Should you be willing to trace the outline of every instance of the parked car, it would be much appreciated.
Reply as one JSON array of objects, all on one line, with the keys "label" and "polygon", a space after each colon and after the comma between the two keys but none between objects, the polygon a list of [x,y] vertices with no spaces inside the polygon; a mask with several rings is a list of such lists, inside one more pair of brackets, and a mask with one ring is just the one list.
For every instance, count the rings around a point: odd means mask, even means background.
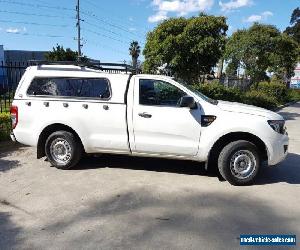
[{"label": "parked car", "polygon": [[284,119],[276,113],[257,107],[236,103],[213,100],[194,90],[188,86],[180,83],[167,76],[139,74],[135,75],[122,73],[114,74],[84,67],[65,65],[43,65],[28,67],[17,88],[11,111],[13,126],[12,139],[24,144],[37,147],[37,158],[46,156],[51,164],[60,169],[69,169],[76,165],[84,152],[88,154],[101,153],[123,154],[137,156],[169,158],[205,162],[206,168],[217,168],[222,176],[233,185],[246,185],[252,183],[257,175],[263,161],[267,161],[268,165],[274,165],[282,161],[286,157],[288,150],[288,136],[286,131]]}]

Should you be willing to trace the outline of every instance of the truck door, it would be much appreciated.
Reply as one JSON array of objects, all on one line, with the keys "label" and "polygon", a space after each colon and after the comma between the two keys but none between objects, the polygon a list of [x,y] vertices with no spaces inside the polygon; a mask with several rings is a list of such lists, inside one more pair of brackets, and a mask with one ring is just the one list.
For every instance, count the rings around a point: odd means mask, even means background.
[{"label": "truck door", "polygon": [[136,78],[134,84],[134,92],[133,105],[132,122],[134,137],[134,144],[133,153],[139,153],[169,155],[180,155],[193,156],[197,154],[198,150],[201,128],[200,120],[201,112],[200,108],[192,109],[178,106],[177,103],[181,97],[187,95],[184,91],[171,83],[166,81],[151,79]]}]

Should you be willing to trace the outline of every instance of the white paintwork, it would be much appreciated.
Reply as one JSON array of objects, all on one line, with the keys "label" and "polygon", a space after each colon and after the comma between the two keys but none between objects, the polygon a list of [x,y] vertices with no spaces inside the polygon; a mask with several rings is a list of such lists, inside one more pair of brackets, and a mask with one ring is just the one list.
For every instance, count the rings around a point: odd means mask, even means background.
[{"label": "white paintwork", "polygon": [[[139,80],[148,77],[142,76],[138,76],[134,78],[134,99],[132,113],[132,123],[134,134],[134,146],[131,151],[134,153],[156,153],[161,154],[194,156],[197,154],[198,150],[200,136],[201,126],[199,126],[202,110],[198,109],[192,110],[188,108],[139,105]],[[151,114],[152,118],[143,118],[137,114],[144,112]]]},{"label": "white paintwork", "polygon": [[[195,93],[168,77],[155,75],[136,75],[131,78],[128,88],[126,104],[125,95],[129,74],[110,74],[75,66],[46,66],[38,67],[34,66],[27,69],[18,86],[13,104],[19,107],[19,122],[13,132],[18,142],[36,147],[41,132],[49,125],[56,123],[64,124],[72,128],[79,136],[87,153],[107,152],[170,158],[187,159],[198,161],[207,161],[211,149],[216,141],[224,135],[234,132],[248,132],[258,137],[265,143],[268,153],[268,164],[274,165],[283,160],[288,152],[283,153],[283,145],[288,145],[288,136],[277,133],[268,125],[267,120],[284,120],[281,116],[273,112],[252,106],[242,104],[219,101],[218,105],[211,104]],[[112,95],[110,100],[70,99],[43,97],[33,97],[25,95],[32,79],[37,76],[74,77],[104,77],[110,80]],[[195,99],[198,105],[198,109],[194,110],[176,107],[149,106],[139,105],[139,90],[138,85],[139,79],[157,79],[168,82],[179,88]],[[201,115],[213,115],[218,118],[208,127],[201,127]],[[142,118],[137,114],[144,112],[151,113],[152,118]],[[82,104],[88,104],[88,109],[83,109]],[[45,107],[44,101],[49,102],[49,107]],[[68,103],[69,107],[65,108],[62,103]],[[108,110],[103,109],[104,104],[108,106]],[[27,101],[31,101],[31,106],[26,105]]]}]

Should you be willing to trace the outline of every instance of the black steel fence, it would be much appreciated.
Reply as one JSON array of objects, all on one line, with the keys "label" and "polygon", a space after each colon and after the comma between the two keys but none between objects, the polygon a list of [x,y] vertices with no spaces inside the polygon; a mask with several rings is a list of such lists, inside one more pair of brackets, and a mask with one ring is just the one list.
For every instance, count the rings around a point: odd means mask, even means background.
[{"label": "black steel fence", "polygon": [[26,68],[30,65],[29,63],[21,62],[5,62],[1,61],[0,64],[0,113],[7,112],[9,111],[15,90]]}]

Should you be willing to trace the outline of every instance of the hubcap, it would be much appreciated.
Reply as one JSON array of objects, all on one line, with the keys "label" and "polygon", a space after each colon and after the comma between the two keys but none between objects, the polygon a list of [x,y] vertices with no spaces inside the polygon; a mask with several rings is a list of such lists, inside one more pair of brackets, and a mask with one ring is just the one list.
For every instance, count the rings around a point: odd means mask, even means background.
[{"label": "hubcap", "polygon": [[254,172],[257,166],[256,159],[253,153],[247,150],[241,150],[237,152],[231,157],[230,164],[230,168],[231,172],[236,178],[241,179],[245,179],[251,176]]},{"label": "hubcap", "polygon": [[60,164],[67,164],[71,158],[72,154],[72,149],[69,143],[69,142],[64,139],[60,138],[56,138],[58,139],[53,140],[50,146],[50,153],[53,159]]}]

